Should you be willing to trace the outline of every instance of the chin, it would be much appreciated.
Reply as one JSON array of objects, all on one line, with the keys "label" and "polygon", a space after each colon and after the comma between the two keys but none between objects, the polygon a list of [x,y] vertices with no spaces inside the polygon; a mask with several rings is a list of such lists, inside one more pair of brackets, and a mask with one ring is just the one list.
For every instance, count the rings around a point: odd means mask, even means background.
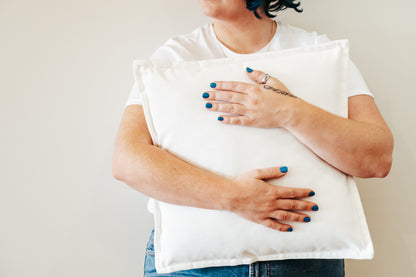
[{"label": "chin", "polygon": [[198,0],[199,3],[201,8],[202,13],[207,16],[210,17],[216,18],[217,17],[221,14],[221,0]]},{"label": "chin", "polygon": [[207,16],[216,19],[227,20],[231,20],[235,18],[246,14],[248,10],[246,8],[246,0],[198,0],[201,8],[202,13]]}]

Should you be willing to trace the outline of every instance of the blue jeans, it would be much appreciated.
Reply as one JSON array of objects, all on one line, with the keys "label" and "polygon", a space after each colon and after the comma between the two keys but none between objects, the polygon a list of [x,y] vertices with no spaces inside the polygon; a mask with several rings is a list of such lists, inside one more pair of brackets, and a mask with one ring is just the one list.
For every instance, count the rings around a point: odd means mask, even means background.
[{"label": "blue jeans", "polygon": [[226,277],[278,277],[282,276],[287,277],[344,277],[344,259],[299,259],[272,261],[262,261],[247,265],[212,267],[179,271],[166,274],[157,274],[155,267],[154,234],[154,230],[153,229],[148,241],[146,251],[144,271],[144,277],[162,276],[167,277],[171,276],[196,277],[203,276]]}]

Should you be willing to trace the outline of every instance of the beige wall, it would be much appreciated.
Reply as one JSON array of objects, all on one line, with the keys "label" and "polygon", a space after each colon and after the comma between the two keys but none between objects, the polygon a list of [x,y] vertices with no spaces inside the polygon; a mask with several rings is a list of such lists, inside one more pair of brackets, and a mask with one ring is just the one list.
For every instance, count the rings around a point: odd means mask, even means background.
[{"label": "beige wall", "polygon": [[[111,175],[111,162],[114,138],[124,104],[133,83],[131,60],[150,56],[151,52],[173,34],[187,33],[208,20],[199,11],[197,1],[138,0],[98,1],[87,0],[57,1],[2,0],[0,4],[0,123],[1,129],[0,160],[0,277],[52,276],[141,276],[144,250],[148,234],[152,227],[152,220],[146,210],[146,198],[123,184],[114,180]],[[280,16],[293,25],[327,34],[331,39],[350,38],[352,58],[358,66],[376,97],[376,101],[394,133],[396,143],[393,169],[386,179],[359,180],[359,188],[375,246],[375,259],[371,261],[347,261],[347,276],[416,276],[416,219],[412,200],[416,194],[416,145],[416,116],[414,87],[416,38],[415,1],[407,0],[399,2],[369,0],[365,1],[316,0],[303,3],[305,13],[285,12]]]}]

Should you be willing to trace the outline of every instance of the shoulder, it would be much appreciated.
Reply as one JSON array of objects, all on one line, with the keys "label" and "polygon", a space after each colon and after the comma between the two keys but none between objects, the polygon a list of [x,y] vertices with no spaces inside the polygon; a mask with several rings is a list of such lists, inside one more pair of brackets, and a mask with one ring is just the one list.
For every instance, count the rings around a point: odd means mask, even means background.
[{"label": "shoulder", "polygon": [[151,59],[170,61],[186,61],[204,59],[210,58],[210,57],[215,51],[215,47],[210,24],[206,24],[191,32],[191,33],[175,36],[169,39],[160,47],[155,51],[151,57]]},{"label": "shoulder", "polygon": [[278,21],[278,32],[280,47],[284,49],[290,48],[309,46],[331,41],[325,34],[319,34],[313,30],[308,30],[295,26],[289,24],[283,21]]}]

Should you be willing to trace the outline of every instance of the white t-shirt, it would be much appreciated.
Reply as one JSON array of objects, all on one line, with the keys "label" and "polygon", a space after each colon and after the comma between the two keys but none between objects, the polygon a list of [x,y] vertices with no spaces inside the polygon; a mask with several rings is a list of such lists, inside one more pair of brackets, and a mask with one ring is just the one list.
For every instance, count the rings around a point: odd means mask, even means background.
[{"label": "white t-shirt", "polygon": [[[212,23],[208,23],[188,34],[174,37],[170,39],[163,45],[154,52],[150,59],[155,60],[162,60],[174,62],[179,61],[187,61],[221,58],[243,55],[234,52],[221,43],[215,35]],[[319,35],[315,32],[311,32],[295,27],[289,25],[277,20],[277,28],[274,36],[270,42],[264,48],[257,52],[277,51],[285,49],[315,45],[322,43],[329,42],[329,38],[325,34]],[[349,68],[348,97],[362,94],[373,96],[358,69],[350,58]],[[125,104],[125,106],[133,104],[142,104],[137,84],[135,83]]]},{"label": "white t-shirt", "polygon": [[[150,58],[152,60],[161,60],[174,62],[177,61],[187,61],[222,58],[243,55],[233,52],[219,41],[215,35],[212,23],[208,23],[188,34],[174,37],[168,40],[166,43],[156,50]],[[319,35],[315,32],[311,32],[295,27],[289,25],[278,20],[276,32],[269,44],[256,53],[271,51],[277,51],[285,49],[314,45],[331,41],[326,35]],[[363,94],[373,96],[369,90],[361,74],[351,59],[349,65],[348,95],[351,96]],[[124,106],[135,104],[142,105],[138,88],[137,83],[135,83]],[[153,200],[151,197],[148,203],[148,211],[153,213]]]}]

